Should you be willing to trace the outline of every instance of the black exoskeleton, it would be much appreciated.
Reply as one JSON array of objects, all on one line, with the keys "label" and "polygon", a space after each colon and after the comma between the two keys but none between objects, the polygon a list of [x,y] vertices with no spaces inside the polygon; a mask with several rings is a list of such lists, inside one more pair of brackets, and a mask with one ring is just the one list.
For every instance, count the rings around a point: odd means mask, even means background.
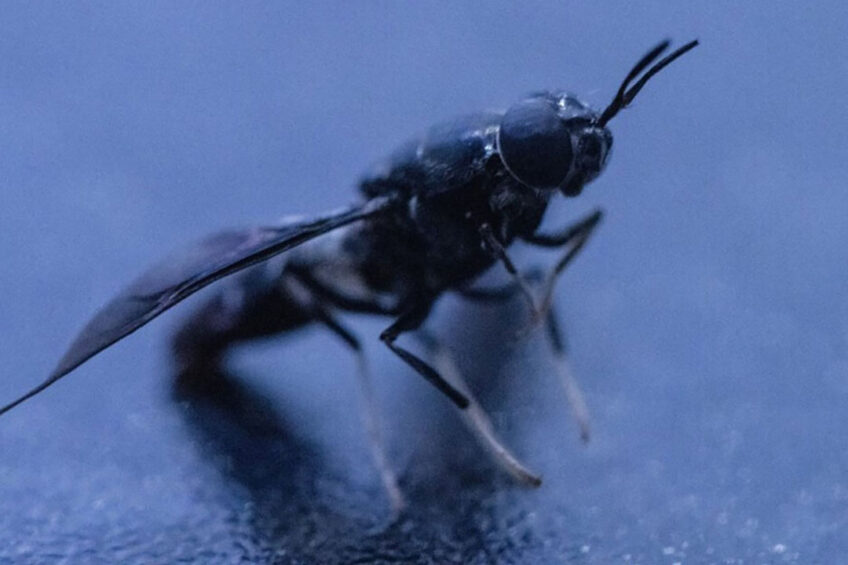
[{"label": "black exoskeleton", "polygon": [[[174,351],[180,375],[197,374],[216,366],[232,345],[318,322],[333,331],[359,355],[365,400],[371,402],[359,339],[335,318],[335,311],[371,313],[395,317],[379,338],[400,358],[462,408],[473,431],[509,472],[526,484],[537,485],[541,480],[520,464],[496,438],[491,425],[438,340],[423,331],[417,333],[429,355],[429,362],[396,343],[400,334],[419,329],[437,299],[449,290],[475,300],[500,300],[520,292],[529,302],[535,322],[544,322],[584,439],[588,439],[588,417],[580,392],[565,363],[563,344],[551,307],[555,279],[582,248],[602,216],[599,210],[556,234],[537,233],[550,199],[558,192],[572,198],[601,173],[609,159],[613,142],[607,123],[628,104],[654,74],[698,44],[695,40],[654,63],[668,46],[667,40],[646,54],[628,74],[610,105],[598,113],[569,93],[558,91],[534,93],[501,113],[479,113],[432,128],[425,135],[406,144],[360,181],[361,204],[311,220],[288,220],[274,226],[218,233],[150,270],[105,307],[85,326],[47,381],[0,410],[1,414],[41,391],[95,355],[208,284],[241,270],[220,285],[220,290],[190,318],[174,338]],[[541,282],[541,300],[536,300],[528,273],[520,273],[505,251],[517,238],[536,246],[564,248],[562,256]],[[366,411],[366,419],[381,476],[395,508],[402,506],[402,497],[383,454],[372,410]],[[502,263],[514,280],[507,286],[490,289],[471,288],[473,281],[496,262]]]}]

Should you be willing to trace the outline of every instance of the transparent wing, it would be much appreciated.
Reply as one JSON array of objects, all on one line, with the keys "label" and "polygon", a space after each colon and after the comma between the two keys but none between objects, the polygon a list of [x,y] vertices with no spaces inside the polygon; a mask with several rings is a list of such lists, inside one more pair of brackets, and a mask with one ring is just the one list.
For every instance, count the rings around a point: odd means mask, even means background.
[{"label": "transparent wing", "polygon": [[216,280],[263,261],[321,235],[345,225],[378,214],[389,207],[388,198],[375,198],[363,205],[304,221],[291,221],[275,226],[225,231],[215,234],[172,256],[151,268],[102,308],[80,332],[47,380],[21,397],[0,409],[0,415],[42,391],[96,354],[143,326],[165,311]]}]

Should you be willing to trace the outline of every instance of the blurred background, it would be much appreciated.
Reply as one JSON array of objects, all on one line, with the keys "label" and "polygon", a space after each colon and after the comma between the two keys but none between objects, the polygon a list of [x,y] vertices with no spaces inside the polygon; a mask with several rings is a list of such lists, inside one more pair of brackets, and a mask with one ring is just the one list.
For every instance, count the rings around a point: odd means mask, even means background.
[{"label": "blurred background", "polygon": [[[606,172],[576,200],[557,200],[544,226],[559,227],[598,205],[608,213],[599,232],[560,283],[558,296],[575,366],[593,415],[594,438],[581,446],[543,339],[512,341],[524,304],[486,308],[447,297],[440,302],[429,327],[448,339],[504,440],[546,480],[535,492],[516,486],[490,463],[445,400],[380,346],[376,338],[387,321],[370,318],[348,320],[368,341],[391,459],[412,506],[404,520],[386,527],[388,509],[359,424],[354,359],[333,337],[312,330],[240,351],[233,360],[228,392],[215,398],[174,399],[167,343],[172,329],[198,301],[186,303],[0,420],[0,563],[97,562],[391,562],[647,563],[836,562],[848,555],[848,259],[848,112],[848,9],[843,1],[790,6],[768,2],[639,3],[281,3],[11,3],[0,11],[0,399],[8,401],[44,378],[86,319],[145,266],[178,246],[222,227],[269,222],[285,214],[319,212],[353,202],[358,175],[408,137],[456,114],[505,107],[530,90],[563,87],[598,107],[606,104],[633,63],[661,38],[703,43],[649,84],[632,107],[612,121],[616,150]],[[550,263],[555,257],[519,248],[513,252],[520,264]]]}]

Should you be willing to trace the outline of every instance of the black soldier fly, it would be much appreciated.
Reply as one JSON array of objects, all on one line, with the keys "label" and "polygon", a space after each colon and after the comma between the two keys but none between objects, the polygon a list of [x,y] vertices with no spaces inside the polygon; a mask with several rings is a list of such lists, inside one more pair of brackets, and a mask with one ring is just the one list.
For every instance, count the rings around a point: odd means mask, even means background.
[{"label": "black soldier fly", "polygon": [[[578,387],[567,368],[561,336],[552,309],[553,283],[586,243],[602,216],[599,210],[556,233],[536,233],[550,199],[557,190],[569,197],[577,196],[606,167],[613,144],[608,122],[628,105],[651,77],[699,43],[694,40],[658,61],[670,43],[665,40],[642,57],[626,76],[613,100],[600,114],[567,92],[547,91],[532,94],[502,112],[474,114],[435,128],[404,146],[360,182],[361,203],[311,220],[291,219],[272,226],[220,232],[150,269],[98,312],[77,337],[47,380],[0,410],[0,415],[47,388],[95,355],[207,285],[242,270],[222,284],[219,293],[201,306],[176,335],[172,345],[180,372],[217,366],[231,346],[247,340],[277,334],[317,321],[336,334],[358,355],[366,406],[365,415],[375,461],[394,508],[401,508],[404,499],[383,453],[368,389],[368,375],[358,338],[335,318],[335,310],[395,317],[379,338],[389,349],[460,408],[471,429],[503,468],[523,483],[536,486],[542,482],[499,442],[486,415],[476,402],[444,347],[431,334],[417,332],[430,358],[429,363],[396,342],[402,334],[419,329],[437,299],[450,290],[470,299],[499,300],[520,293],[529,301],[534,322],[544,323],[584,440],[588,438],[588,414]],[[536,300],[529,275],[518,271],[505,249],[517,239],[538,246],[565,250],[542,282],[541,300]],[[511,284],[496,288],[474,288],[470,284],[498,261],[512,277]]]}]

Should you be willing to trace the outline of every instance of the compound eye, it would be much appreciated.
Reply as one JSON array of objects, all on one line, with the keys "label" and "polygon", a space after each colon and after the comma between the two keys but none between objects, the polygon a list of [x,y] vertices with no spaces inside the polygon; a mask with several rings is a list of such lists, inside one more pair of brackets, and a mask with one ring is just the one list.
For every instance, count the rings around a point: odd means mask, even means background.
[{"label": "compound eye", "polygon": [[568,130],[550,103],[539,99],[530,99],[518,103],[510,107],[502,119],[499,134],[499,148],[501,156],[508,170],[521,182],[534,188],[552,188],[557,186],[567,177],[573,161],[573,150]]}]

